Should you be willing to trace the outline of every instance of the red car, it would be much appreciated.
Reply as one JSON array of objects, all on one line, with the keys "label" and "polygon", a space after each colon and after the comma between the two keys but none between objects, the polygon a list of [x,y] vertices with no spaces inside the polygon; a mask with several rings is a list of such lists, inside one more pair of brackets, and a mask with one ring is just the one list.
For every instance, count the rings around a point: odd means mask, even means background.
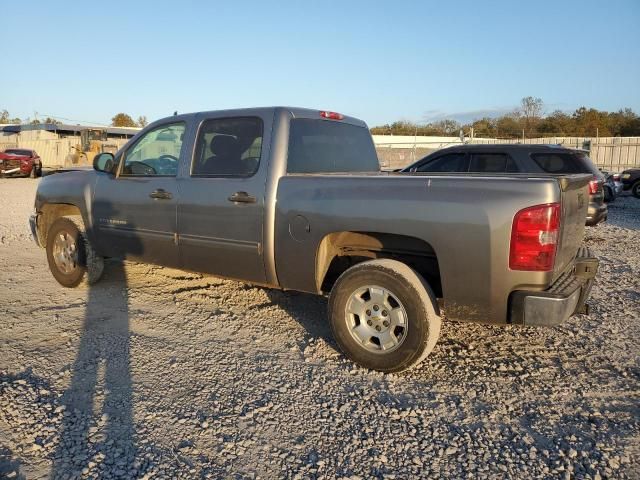
[{"label": "red car", "polygon": [[40,177],[42,174],[42,163],[40,157],[34,150],[17,148],[10,148],[0,153],[0,176],[18,175],[23,176],[28,176],[32,178]]}]

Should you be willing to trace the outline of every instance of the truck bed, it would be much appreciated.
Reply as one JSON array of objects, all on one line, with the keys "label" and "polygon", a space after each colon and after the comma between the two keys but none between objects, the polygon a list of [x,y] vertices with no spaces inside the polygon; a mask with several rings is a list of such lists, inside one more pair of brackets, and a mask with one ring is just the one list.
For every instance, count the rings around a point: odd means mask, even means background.
[{"label": "truck bed", "polygon": [[[319,258],[309,252],[317,252],[326,236],[342,232],[372,232],[372,224],[376,234],[400,235],[417,240],[411,254],[435,257],[447,317],[454,320],[494,323],[504,323],[507,318],[509,293],[515,290],[544,290],[570,267],[583,235],[588,175],[567,175],[563,176],[518,174],[470,174],[466,175],[381,173],[377,174],[320,174],[288,175],[281,178],[277,189],[275,255],[278,280],[281,286],[317,293],[322,290],[317,277]],[[556,265],[552,272],[513,271],[509,269],[509,247],[512,223],[515,212],[533,205],[560,202],[562,207],[561,240],[558,247]]]}]

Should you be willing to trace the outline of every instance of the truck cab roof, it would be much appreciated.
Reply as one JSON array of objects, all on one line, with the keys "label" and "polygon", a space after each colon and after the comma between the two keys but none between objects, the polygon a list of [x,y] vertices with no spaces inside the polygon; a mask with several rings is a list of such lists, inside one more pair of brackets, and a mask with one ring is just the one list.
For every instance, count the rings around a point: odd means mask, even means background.
[{"label": "truck cab roof", "polygon": [[[259,107],[200,111],[165,117],[154,122],[150,125],[162,124],[169,120],[186,120],[195,117],[200,118],[210,116],[222,117],[227,116],[233,117],[240,116],[265,115],[274,114],[279,111],[289,112],[292,118],[325,119],[367,128],[367,124],[360,119],[324,109],[315,109],[285,106],[270,106],[266,107]],[[328,113],[336,113],[341,118],[336,118],[328,119],[322,115],[323,112]]]}]

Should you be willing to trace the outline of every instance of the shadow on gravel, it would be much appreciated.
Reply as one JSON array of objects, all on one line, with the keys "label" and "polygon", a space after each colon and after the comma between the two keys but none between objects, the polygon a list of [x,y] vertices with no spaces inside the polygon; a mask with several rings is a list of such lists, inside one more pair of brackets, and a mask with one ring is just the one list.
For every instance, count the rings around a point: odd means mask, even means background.
[{"label": "shadow on gravel", "polygon": [[103,465],[97,467],[103,474],[108,473],[117,478],[129,477],[129,468],[135,457],[132,393],[129,352],[129,318],[127,282],[123,264],[106,262],[104,276],[101,282],[89,287],[84,322],[77,355],[73,365],[71,383],[60,402],[66,407],[59,435],[60,441],[54,455],[51,479],[81,477],[83,468],[87,467],[89,462]]},{"label": "shadow on gravel", "polygon": [[308,333],[312,337],[318,337],[323,339],[330,345],[337,348],[333,339],[327,315],[327,301],[324,297],[310,294],[292,291],[284,291],[265,288],[264,291],[269,298],[270,302],[280,307],[293,319],[299,323]]},{"label": "shadow on gravel", "polygon": [[26,478],[23,474],[19,473],[20,469],[20,462],[16,459],[14,459],[11,450],[1,445],[0,446],[0,478],[11,478],[15,480],[25,480]]}]

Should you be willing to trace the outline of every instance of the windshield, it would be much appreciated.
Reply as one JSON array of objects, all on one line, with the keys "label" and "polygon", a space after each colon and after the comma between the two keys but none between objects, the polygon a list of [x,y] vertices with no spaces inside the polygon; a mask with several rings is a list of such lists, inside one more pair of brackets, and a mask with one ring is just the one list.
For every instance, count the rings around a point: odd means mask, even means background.
[{"label": "windshield", "polygon": [[334,121],[306,119],[295,119],[291,121],[287,171],[291,173],[324,173],[347,172],[379,172],[379,164],[372,138],[367,128]]},{"label": "windshield", "polygon": [[30,150],[18,149],[6,149],[4,153],[8,154],[24,156],[31,156],[31,152]]}]

